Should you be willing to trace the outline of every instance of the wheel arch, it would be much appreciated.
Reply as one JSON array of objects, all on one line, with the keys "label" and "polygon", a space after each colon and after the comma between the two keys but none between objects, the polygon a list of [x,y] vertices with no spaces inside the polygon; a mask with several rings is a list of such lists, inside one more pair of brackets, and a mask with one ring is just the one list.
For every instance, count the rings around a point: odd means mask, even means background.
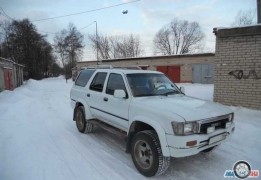
[{"label": "wheel arch", "polygon": [[88,105],[88,104],[83,101],[77,101],[75,105],[75,107],[73,113],[73,118],[74,122],[75,120],[76,111],[77,107],[82,106],[84,107],[85,118],[86,120],[91,119],[93,118],[91,114],[90,109]]},{"label": "wheel arch", "polygon": [[128,131],[127,141],[126,146],[126,152],[130,152],[130,147],[131,141],[134,135],[138,132],[145,130],[153,130],[157,133],[160,143],[163,155],[168,157],[169,155],[170,157],[170,152],[168,146],[164,129],[162,127],[158,122],[147,119],[137,118],[140,120],[136,120],[132,121]]}]

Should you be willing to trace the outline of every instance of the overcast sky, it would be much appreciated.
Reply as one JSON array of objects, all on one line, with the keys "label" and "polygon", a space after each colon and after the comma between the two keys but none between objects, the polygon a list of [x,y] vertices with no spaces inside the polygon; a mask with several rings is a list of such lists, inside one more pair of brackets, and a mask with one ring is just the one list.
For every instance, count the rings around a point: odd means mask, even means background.
[{"label": "overcast sky", "polygon": [[[79,29],[83,28],[94,21],[98,21],[98,31],[104,34],[111,35],[119,35],[132,33],[140,36],[141,41],[145,49],[145,55],[152,55],[153,51],[153,38],[156,32],[163,26],[167,24],[174,18],[199,22],[206,36],[204,40],[205,46],[204,51],[214,51],[215,47],[215,37],[212,32],[214,27],[230,27],[239,10],[248,10],[256,8],[256,0],[142,0],[137,2],[99,11],[45,21],[33,22],[39,31],[43,31],[50,32],[47,38],[51,43],[55,33],[60,31],[68,26],[71,21]],[[15,19],[19,19],[28,18],[32,21],[40,19],[85,11],[95,9],[127,2],[133,0],[0,0],[0,5],[8,15]],[[83,60],[94,60],[95,56],[92,49],[89,44],[87,37],[87,33],[95,33],[95,23],[80,31],[85,37],[85,45]],[[128,10],[128,14],[124,15],[122,13],[123,10]],[[0,20],[3,20],[3,16],[0,15]]]}]

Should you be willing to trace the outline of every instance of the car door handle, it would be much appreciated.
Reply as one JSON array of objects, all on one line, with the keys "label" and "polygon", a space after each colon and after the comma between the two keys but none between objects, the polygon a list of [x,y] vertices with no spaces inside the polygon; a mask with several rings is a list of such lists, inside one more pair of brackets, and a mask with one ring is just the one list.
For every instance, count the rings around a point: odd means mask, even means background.
[{"label": "car door handle", "polygon": [[103,100],[107,102],[108,100],[107,96],[106,98],[105,96]]},{"label": "car door handle", "polygon": [[90,94],[88,92],[87,97],[90,97]]}]

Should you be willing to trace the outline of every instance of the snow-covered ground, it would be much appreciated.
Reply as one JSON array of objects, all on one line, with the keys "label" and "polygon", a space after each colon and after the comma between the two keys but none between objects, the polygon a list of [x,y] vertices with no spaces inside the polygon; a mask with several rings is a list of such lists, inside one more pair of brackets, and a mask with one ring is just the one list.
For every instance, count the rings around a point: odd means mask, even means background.
[{"label": "snow-covered ground", "polygon": [[[66,84],[64,79],[60,77],[46,79],[41,81],[29,80],[22,87],[18,88],[11,92],[7,91],[0,93],[0,180],[45,180],[49,179],[62,180],[70,180],[75,179],[79,180],[112,179],[146,179],[137,172],[132,162],[130,155],[124,152],[124,143],[123,139],[115,136],[104,131],[97,129],[95,133],[86,135],[78,132],[72,118],[72,110],[70,106],[70,98],[69,92],[72,85],[72,81]],[[239,160],[247,160],[252,165],[252,169],[257,169],[261,170],[261,163],[260,159],[261,149],[261,111],[257,111],[241,108],[231,107],[235,112],[236,130],[233,136],[225,143],[216,149],[213,153],[206,155],[200,154],[190,157],[177,159],[173,158],[171,165],[166,174],[152,179],[223,179],[225,170],[231,169],[234,163]],[[213,85],[187,84],[179,84],[185,87],[187,95],[198,97],[208,100],[212,100],[213,92]]]}]

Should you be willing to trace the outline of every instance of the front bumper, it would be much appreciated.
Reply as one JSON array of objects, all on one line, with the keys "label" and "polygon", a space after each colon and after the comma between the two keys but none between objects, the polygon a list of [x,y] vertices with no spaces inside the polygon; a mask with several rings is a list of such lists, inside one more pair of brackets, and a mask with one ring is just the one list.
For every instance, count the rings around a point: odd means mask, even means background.
[{"label": "front bumper", "polygon": [[[225,129],[216,130],[215,132],[208,134],[198,134],[186,136],[176,136],[167,134],[166,136],[169,150],[171,155],[171,157],[182,157],[191,156],[197,154],[202,151],[209,148],[219,145],[227,139],[233,132],[235,128],[235,124],[233,123],[229,128]],[[192,147],[189,147],[185,144],[190,141],[194,141],[196,140],[197,141],[196,145]],[[224,137],[224,139],[217,139],[217,141],[212,141],[216,139],[213,137]]]}]

